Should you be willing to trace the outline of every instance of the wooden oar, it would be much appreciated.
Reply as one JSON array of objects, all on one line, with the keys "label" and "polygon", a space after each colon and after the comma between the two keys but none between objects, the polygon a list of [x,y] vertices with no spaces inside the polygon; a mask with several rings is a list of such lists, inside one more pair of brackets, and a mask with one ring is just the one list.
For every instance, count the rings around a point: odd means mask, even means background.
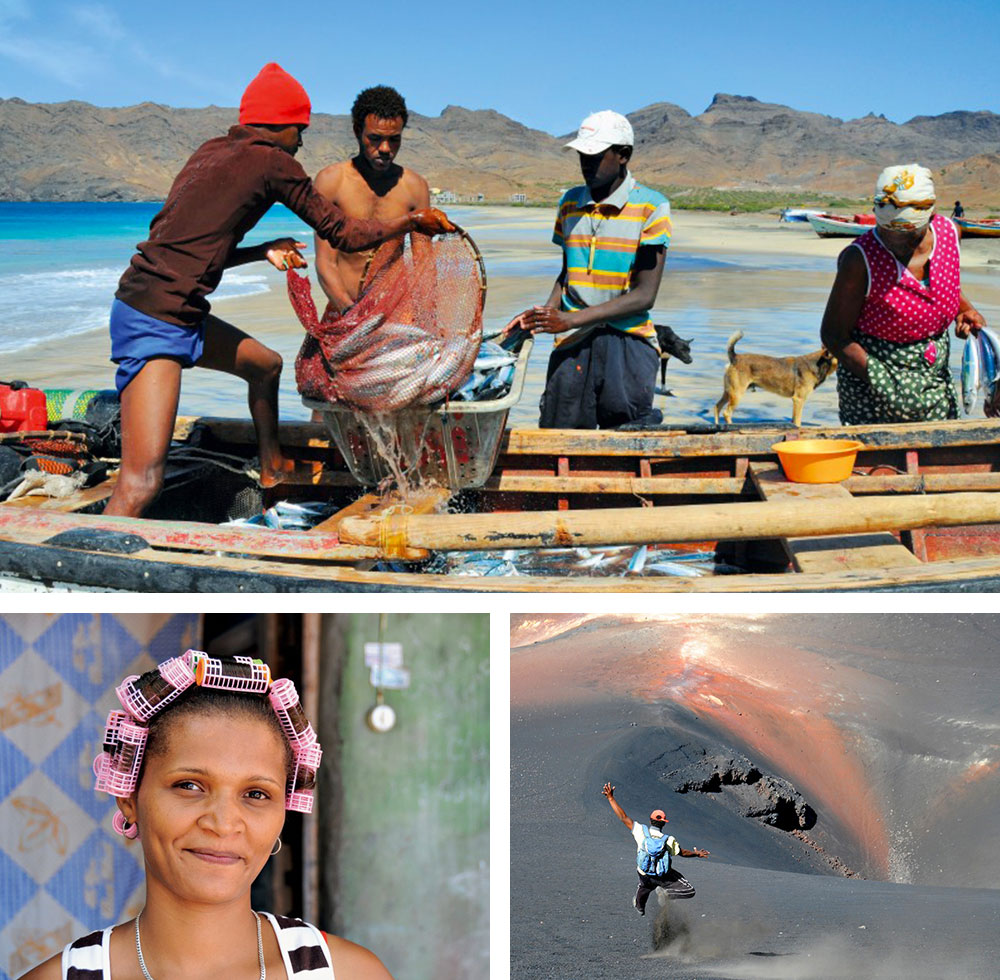
[{"label": "wooden oar", "polygon": [[393,558],[408,548],[463,550],[584,546],[716,540],[738,540],[859,533],[873,531],[1000,522],[1000,495],[989,493],[956,493],[931,496],[847,499],[833,506],[827,501],[786,501],[688,505],[648,508],[624,508],[508,514],[386,515],[381,521],[349,516],[340,525],[340,540],[375,548],[382,554]]}]

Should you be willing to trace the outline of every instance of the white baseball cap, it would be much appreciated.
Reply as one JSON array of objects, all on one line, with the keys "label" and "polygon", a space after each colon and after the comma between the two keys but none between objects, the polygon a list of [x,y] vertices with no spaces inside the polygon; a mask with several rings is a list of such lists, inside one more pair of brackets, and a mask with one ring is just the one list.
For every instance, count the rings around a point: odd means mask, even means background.
[{"label": "white baseball cap", "polygon": [[577,137],[564,146],[588,155],[600,153],[615,145],[634,146],[634,133],[631,125],[625,116],[611,110],[603,110],[587,116],[580,125]]}]

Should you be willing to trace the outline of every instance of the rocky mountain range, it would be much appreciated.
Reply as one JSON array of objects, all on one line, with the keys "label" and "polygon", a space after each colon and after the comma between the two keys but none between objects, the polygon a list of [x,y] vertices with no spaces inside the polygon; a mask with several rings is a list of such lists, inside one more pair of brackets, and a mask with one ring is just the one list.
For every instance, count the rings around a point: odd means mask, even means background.
[{"label": "rocky mountain range", "polygon": [[[660,186],[785,191],[799,198],[834,194],[867,198],[877,173],[885,164],[918,161],[934,169],[942,199],[958,197],[971,206],[1000,206],[1000,115],[987,111],[955,111],[936,116],[918,116],[900,125],[875,114],[847,121],[742,96],[718,94],[700,116],[663,101],[629,114],[637,135],[634,170],[643,180]],[[177,170],[200,142],[224,132],[238,117],[233,108],[183,109],[149,103],[108,109],[77,101],[35,105],[13,97],[0,100],[0,201],[126,201],[163,199]],[[574,155],[561,148],[566,139],[531,129],[495,111],[448,106],[437,118],[412,113],[399,160],[425,175],[431,185],[464,196],[481,194],[487,200],[506,201],[512,193],[525,194],[529,200],[549,200],[580,177]],[[299,157],[309,173],[352,154],[356,148],[348,116],[316,113]]]}]

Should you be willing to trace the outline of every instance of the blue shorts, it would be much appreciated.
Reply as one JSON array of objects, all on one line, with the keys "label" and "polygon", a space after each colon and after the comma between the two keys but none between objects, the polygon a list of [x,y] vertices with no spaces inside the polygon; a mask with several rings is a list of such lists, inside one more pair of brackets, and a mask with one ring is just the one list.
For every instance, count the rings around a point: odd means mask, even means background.
[{"label": "blue shorts", "polygon": [[201,358],[204,346],[205,320],[194,327],[187,327],[160,320],[138,311],[116,298],[113,302],[110,316],[111,360],[118,365],[115,381],[119,395],[151,358],[164,357],[178,360],[183,367],[191,367]]}]

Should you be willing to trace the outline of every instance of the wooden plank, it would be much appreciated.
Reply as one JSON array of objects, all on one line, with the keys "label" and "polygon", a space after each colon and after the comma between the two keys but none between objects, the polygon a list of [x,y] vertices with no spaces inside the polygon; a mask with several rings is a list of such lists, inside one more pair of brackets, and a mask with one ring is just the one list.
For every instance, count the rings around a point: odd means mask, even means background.
[{"label": "wooden plank", "polygon": [[555,476],[500,473],[490,478],[483,489],[504,492],[560,494],[585,493],[664,495],[740,495],[745,481],[736,478],[655,476],[644,478],[640,477],[579,475]]},{"label": "wooden plank", "polygon": [[[211,417],[178,416],[173,433],[174,440],[183,442],[187,440],[196,426],[203,426],[217,439],[223,442],[252,447],[256,453],[257,442],[255,430],[252,421],[246,419]],[[324,424],[311,422],[284,422],[279,424],[279,438],[282,446],[289,448],[329,449],[333,444],[328,430]]]},{"label": "wooden plank", "polygon": [[518,429],[509,431],[500,452],[511,455],[632,456],[672,458],[692,456],[741,455],[770,455],[773,443],[802,434],[814,438],[848,438],[860,440],[867,449],[916,449],[949,446],[983,446],[1000,444],[1000,419],[983,419],[974,421],[960,420],[932,423],[913,423],[877,426],[820,427],[797,430],[786,426],[722,429],[690,432],[663,429],[640,432],[623,432],[612,430],[592,430]]},{"label": "wooden plank", "polygon": [[84,509],[94,504],[107,501],[112,494],[117,481],[117,471],[95,486],[79,490],[66,498],[55,498],[36,495],[25,496],[3,502],[0,507],[22,508],[49,512],[70,513]]},{"label": "wooden plank", "polygon": [[337,533],[341,521],[347,517],[358,516],[370,516],[382,504],[382,498],[375,494],[369,493],[361,496],[316,525],[309,532],[315,534]]},{"label": "wooden plank", "polygon": [[[500,452],[515,455],[643,456],[671,458],[679,456],[769,454],[772,443],[801,434],[819,438],[856,438],[865,444],[866,449],[885,448],[921,449],[948,446],[976,446],[1000,444],[1000,418],[941,422],[843,427],[810,427],[799,430],[780,424],[752,427],[692,427],[692,433],[681,429],[657,429],[640,432],[621,432],[613,430],[508,429]],[[256,447],[256,439],[252,424],[248,419],[179,417],[175,431],[175,439],[186,439],[196,424],[204,425],[220,441]],[[328,432],[320,422],[285,422],[280,425],[279,436],[282,444],[290,448],[328,449],[333,445]]]},{"label": "wooden plank", "polygon": [[304,559],[320,561],[354,561],[379,555],[375,549],[345,544],[334,534],[316,534],[306,531],[277,531],[268,529],[220,527],[212,524],[61,513],[0,507],[0,529],[20,541],[42,543],[61,533],[74,530],[105,531],[140,537],[154,547],[164,549],[250,555],[268,558]]},{"label": "wooden plank", "polygon": [[1000,472],[963,472],[949,473],[900,474],[886,475],[853,475],[841,484],[851,495],[882,493],[942,493],[968,491],[973,492],[1000,492]]},{"label": "wooden plank", "polygon": [[[918,559],[888,531],[821,537],[786,537],[781,540],[797,572],[822,573],[832,571],[887,568],[919,563]],[[803,500],[827,502],[834,508],[851,499],[851,493],[840,484],[805,484],[788,482],[778,464],[751,462],[749,468],[752,481],[763,499],[769,501]]]},{"label": "wooden plank", "polygon": [[[647,478],[625,476],[570,473],[568,477],[522,473],[501,472],[492,476],[482,488],[488,491],[554,494],[592,494],[695,495],[741,495],[745,482],[744,478],[675,476],[668,473]],[[942,493],[964,491],[1000,492],[1000,473],[932,473],[920,475],[853,476],[841,484],[851,495],[901,493]],[[761,462],[754,465],[774,465]]]}]

